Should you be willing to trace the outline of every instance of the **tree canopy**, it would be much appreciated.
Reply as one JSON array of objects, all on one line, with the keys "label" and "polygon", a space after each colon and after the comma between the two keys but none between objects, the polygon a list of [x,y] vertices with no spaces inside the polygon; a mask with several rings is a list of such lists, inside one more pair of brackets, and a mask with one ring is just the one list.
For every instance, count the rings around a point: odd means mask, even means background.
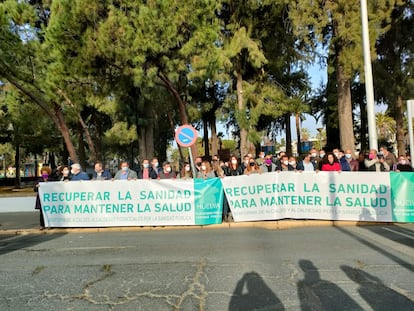
[{"label": "tree canopy", "polygon": [[[363,66],[359,1],[286,1],[192,0],[179,2],[172,0],[149,1],[123,0],[84,1],[80,0],[33,0],[19,1],[8,0],[0,2],[0,81],[2,104],[0,124],[3,130],[12,124],[15,136],[28,152],[37,153],[44,149],[57,151],[64,162],[64,154],[82,163],[117,157],[132,161],[156,156],[166,160],[168,144],[173,140],[175,126],[189,123],[204,131],[205,155],[218,152],[219,139],[216,126],[218,119],[233,128],[240,155],[257,152],[263,135],[269,136],[276,131],[286,131],[286,145],[290,147],[290,115],[296,116],[297,141],[301,140],[300,121],[304,113],[322,114],[329,140],[339,134],[342,149],[355,149],[355,137],[366,138],[354,132],[356,99],[351,92],[354,84],[363,83]],[[376,99],[387,104],[399,130],[404,128],[402,101],[412,94],[413,35],[412,31],[413,1],[394,0],[369,2],[370,34],[376,85],[380,88]],[[311,89],[307,65],[316,59],[322,60],[330,78],[318,93]],[[402,142],[403,132],[396,130],[397,140]],[[393,88],[384,93],[383,84]],[[195,147],[192,153],[199,154]],[[34,139],[23,139],[31,135]]]}]

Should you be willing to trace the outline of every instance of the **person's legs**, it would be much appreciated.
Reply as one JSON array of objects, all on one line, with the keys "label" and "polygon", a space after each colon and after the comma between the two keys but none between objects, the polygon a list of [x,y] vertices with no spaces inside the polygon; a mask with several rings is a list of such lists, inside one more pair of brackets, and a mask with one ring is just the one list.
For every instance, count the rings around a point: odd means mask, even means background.
[{"label": "person's legs", "polygon": [[42,208],[40,208],[40,228],[41,230],[45,228],[45,224],[44,219]]}]

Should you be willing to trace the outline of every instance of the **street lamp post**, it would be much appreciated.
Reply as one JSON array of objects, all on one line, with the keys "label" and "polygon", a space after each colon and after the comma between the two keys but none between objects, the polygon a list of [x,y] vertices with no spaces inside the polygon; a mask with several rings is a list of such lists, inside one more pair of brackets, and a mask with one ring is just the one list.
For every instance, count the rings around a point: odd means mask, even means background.
[{"label": "street lamp post", "polygon": [[374,103],[374,94],[372,72],[371,63],[370,48],[369,35],[368,20],[367,5],[366,0],[360,0],[361,6],[361,14],[362,28],[364,60],[365,84],[366,91],[367,109],[368,132],[369,138],[369,145],[370,149],[374,149],[378,150],[377,132],[376,125]]},{"label": "street lamp post", "polygon": [[407,110],[408,124],[408,128],[410,147],[410,154],[411,160],[410,158],[412,168],[414,168],[414,162],[413,158],[414,154],[414,139],[413,128],[413,124],[412,120],[414,112],[414,100],[408,100],[407,103]]},{"label": "street lamp post", "polygon": [[319,133],[319,150],[323,149],[322,148],[322,134],[323,128],[317,128],[317,130]]},{"label": "street lamp post", "polygon": [[0,160],[2,160],[3,175],[4,179],[5,177],[5,156],[4,154],[0,156]]}]

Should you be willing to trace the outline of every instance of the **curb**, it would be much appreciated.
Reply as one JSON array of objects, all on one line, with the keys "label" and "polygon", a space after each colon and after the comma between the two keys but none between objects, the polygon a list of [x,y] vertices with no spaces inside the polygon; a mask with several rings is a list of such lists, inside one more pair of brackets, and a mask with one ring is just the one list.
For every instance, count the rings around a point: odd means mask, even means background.
[{"label": "curb", "polygon": [[201,226],[194,225],[192,226],[153,226],[131,227],[116,227],[82,228],[54,228],[42,230],[36,228],[20,229],[8,229],[0,230],[0,234],[7,235],[49,234],[80,233],[116,232],[132,232],[155,231],[178,230],[207,229],[233,229],[256,228],[271,230],[283,230],[299,228],[316,227],[333,227],[366,226],[387,225],[391,225],[395,223],[383,222],[375,222],[343,221],[321,220],[282,220],[280,221],[239,222],[237,223],[233,222]]}]

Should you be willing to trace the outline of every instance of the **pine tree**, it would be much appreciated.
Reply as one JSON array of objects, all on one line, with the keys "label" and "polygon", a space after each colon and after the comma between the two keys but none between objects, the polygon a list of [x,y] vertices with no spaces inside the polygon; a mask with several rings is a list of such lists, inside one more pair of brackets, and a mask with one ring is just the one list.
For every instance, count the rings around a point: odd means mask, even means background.
[{"label": "pine tree", "polygon": [[[339,121],[339,136],[342,149],[354,149],[354,138],[351,93],[351,84],[357,73],[363,72],[361,32],[361,19],[359,1],[355,0],[319,1],[298,0],[293,3],[289,2],[290,9],[289,14],[294,27],[294,31],[302,40],[302,46],[305,51],[312,51],[316,54],[318,43],[328,46],[329,60],[331,58],[336,77],[337,93],[337,102]],[[369,18],[371,47],[381,33],[385,33],[393,8],[401,1],[378,1],[369,4]]]},{"label": "pine tree", "polygon": [[414,1],[406,1],[404,5],[394,8],[391,18],[391,26],[389,30],[378,39],[376,46],[378,57],[373,66],[375,75],[376,95],[379,101],[387,104],[389,112],[394,118],[396,122],[396,137],[398,154],[406,154],[405,138],[404,113],[406,105],[403,101],[414,97],[414,80],[412,76],[414,69],[414,64],[413,60],[414,52]]}]

